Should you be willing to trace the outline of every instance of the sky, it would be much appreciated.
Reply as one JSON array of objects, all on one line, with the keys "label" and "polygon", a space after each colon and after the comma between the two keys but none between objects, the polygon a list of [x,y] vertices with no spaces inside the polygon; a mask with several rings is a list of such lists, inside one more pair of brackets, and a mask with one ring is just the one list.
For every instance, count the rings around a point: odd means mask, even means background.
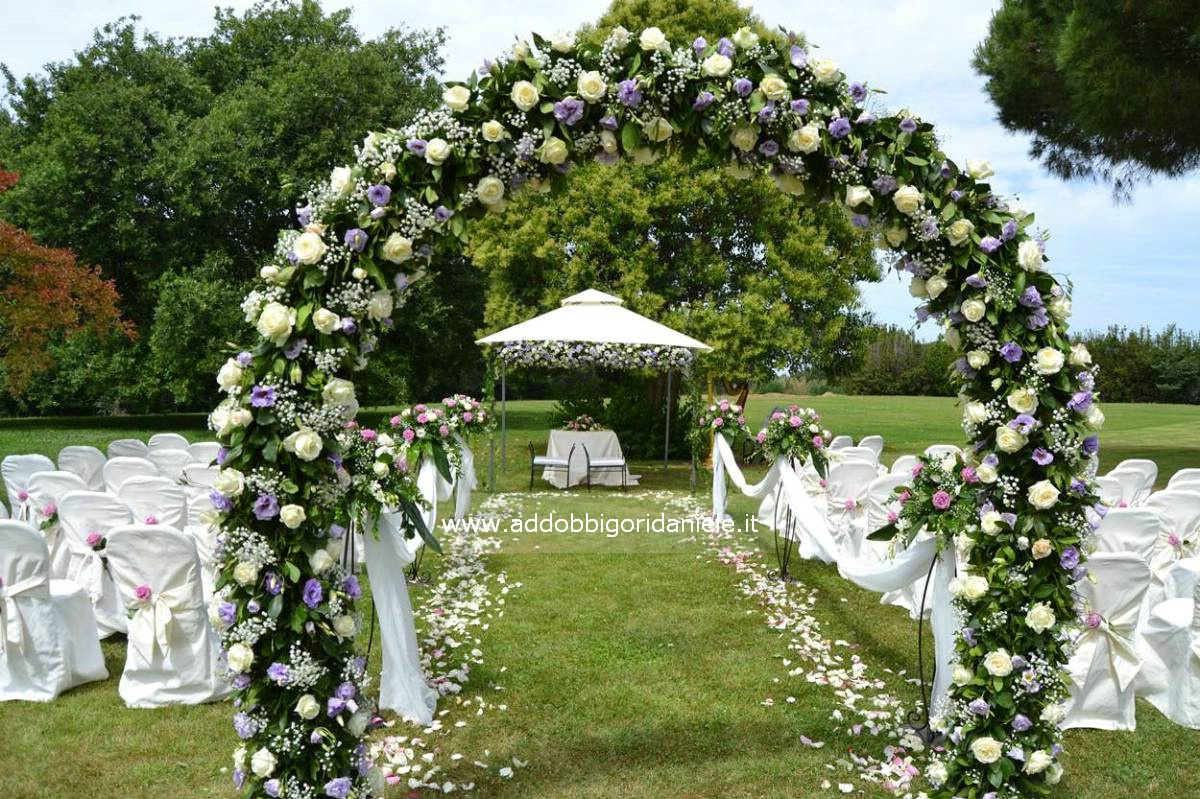
[{"label": "sky", "polygon": [[[987,158],[997,170],[991,185],[1037,215],[1038,224],[1050,232],[1049,268],[1073,282],[1076,329],[1101,329],[1113,324],[1159,328],[1171,322],[1199,331],[1192,305],[1200,300],[1200,224],[1200,175],[1172,181],[1160,179],[1136,191],[1130,203],[1117,204],[1106,186],[1084,182],[1066,183],[1048,175],[1028,155],[1028,138],[1004,131],[970,62],[974,46],[985,37],[991,13],[1000,0],[788,0],[761,0],[749,4],[766,23],[805,33],[825,57],[837,58],[848,77],[887,91],[884,108],[906,108],[937,125],[946,152],[960,164],[969,158]],[[352,7],[354,25],[369,38],[391,27],[444,28],[448,38],[444,53],[447,78],[463,78],[484,59],[510,46],[515,36],[569,30],[596,19],[608,5],[607,0],[519,0],[453,0],[437,3],[390,0],[324,0],[325,9]],[[0,0],[0,59],[19,75],[39,71],[43,63],[67,59],[88,41],[94,28],[124,15],[138,14],[147,29],[172,36],[198,35],[210,31],[213,3],[177,0],[59,0],[51,14],[39,3]],[[863,286],[864,301],[879,321],[911,328],[915,303],[894,274],[881,284]],[[253,4],[245,0],[224,0],[221,5],[243,10]],[[927,324],[921,337],[936,335]]]}]

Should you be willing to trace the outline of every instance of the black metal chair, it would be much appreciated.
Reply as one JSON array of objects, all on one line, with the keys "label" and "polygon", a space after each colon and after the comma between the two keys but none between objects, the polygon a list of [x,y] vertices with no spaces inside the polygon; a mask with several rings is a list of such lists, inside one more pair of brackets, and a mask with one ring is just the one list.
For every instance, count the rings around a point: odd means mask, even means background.
[{"label": "black metal chair", "polygon": [[621,474],[621,488],[623,492],[627,492],[627,478],[628,472],[626,455],[622,452],[621,458],[604,458],[592,459],[586,445],[581,445],[584,452],[587,471],[586,480],[588,491],[591,491],[591,475],[593,471],[606,471],[619,470]]},{"label": "black metal chair", "polygon": [[539,455],[535,454],[533,443],[529,442],[528,447],[531,460],[529,491],[533,491],[536,469],[540,468],[551,471],[564,471],[566,475],[567,488],[570,488],[570,463],[576,445],[572,445],[566,459],[553,457],[546,455]]}]

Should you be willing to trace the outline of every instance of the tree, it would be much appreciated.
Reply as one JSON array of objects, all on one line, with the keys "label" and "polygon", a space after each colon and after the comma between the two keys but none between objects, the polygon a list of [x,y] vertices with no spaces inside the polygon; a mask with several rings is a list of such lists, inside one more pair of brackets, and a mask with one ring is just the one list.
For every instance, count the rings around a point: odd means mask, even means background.
[{"label": "tree", "polygon": [[1117,195],[1126,195],[1132,186],[1152,175],[1179,176],[1200,166],[1200,6],[1191,0],[1006,0],[992,19],[988,36],[976,50],[974,67],[988,79],[986,86],[1005,128],[1034,135],[1030,153],[1061,178],[1091,177],[1111,182]]},{"label": "tree", "polygon": [[[0,219],[0,336],[5,386],[11,394],[21,394],[35,377],[53,366],[52,344],[82,334],[95,336],[132,335],[132,329],[121,319],[116,291],[112,281],[103,279],[99,270],[79,264],[71,251],[40,246],[29,234],[6,221]],[[0,172],[0,194],[18,183],[16,173]]]}]

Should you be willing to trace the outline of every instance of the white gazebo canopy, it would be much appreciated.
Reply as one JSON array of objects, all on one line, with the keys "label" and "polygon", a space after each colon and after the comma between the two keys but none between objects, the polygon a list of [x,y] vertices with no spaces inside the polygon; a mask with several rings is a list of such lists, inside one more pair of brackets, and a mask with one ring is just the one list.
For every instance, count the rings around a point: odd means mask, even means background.
[{"label": "white gazebo canopy", "polygon": [[499,344],[528,341],[566,341],[676,347],[704,351],[712,350],[710,346],[623,307],[622,299],[594,289],[588,289],[563,300],[558,308],[480,339],[477,344]]}]

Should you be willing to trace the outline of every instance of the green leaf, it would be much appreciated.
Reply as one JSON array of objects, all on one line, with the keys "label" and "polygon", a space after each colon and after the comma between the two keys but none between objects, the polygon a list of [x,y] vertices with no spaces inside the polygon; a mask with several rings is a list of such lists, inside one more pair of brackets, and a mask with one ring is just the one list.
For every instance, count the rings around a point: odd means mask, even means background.
[{"label": "green leaf", "polygon": [[631,121],[627,121],[623,126],[620,133],[622,148],[626,153],[630,153],[641,146],[642,139],[642,135],[640,127],[635,123]]},{"label": "green leaf", "polygon": [[271,463],[275,463],[277,460],[279,444],[279,438],[272,437],[265,444],[262,451],[264,459]]},{"label": "green leaf", "polygon": [[433,458],[437,469],[441,476],[448,482],[452,481],[450,465],[444,445],[438,444],[433,447]]},{"label": "green leaf", "polygon": [[269,617],[273,619],[278,618],[282,610],[283,604],[283,598],[282,594],[277,594],[272,598],[267,611]]},{"label": "green leaf", "polygon": [[919,166],[926,166],[930,163],[926,159],[916,156],[908,155],[910,156],[905,156],[905,160],[910,163]]}]

